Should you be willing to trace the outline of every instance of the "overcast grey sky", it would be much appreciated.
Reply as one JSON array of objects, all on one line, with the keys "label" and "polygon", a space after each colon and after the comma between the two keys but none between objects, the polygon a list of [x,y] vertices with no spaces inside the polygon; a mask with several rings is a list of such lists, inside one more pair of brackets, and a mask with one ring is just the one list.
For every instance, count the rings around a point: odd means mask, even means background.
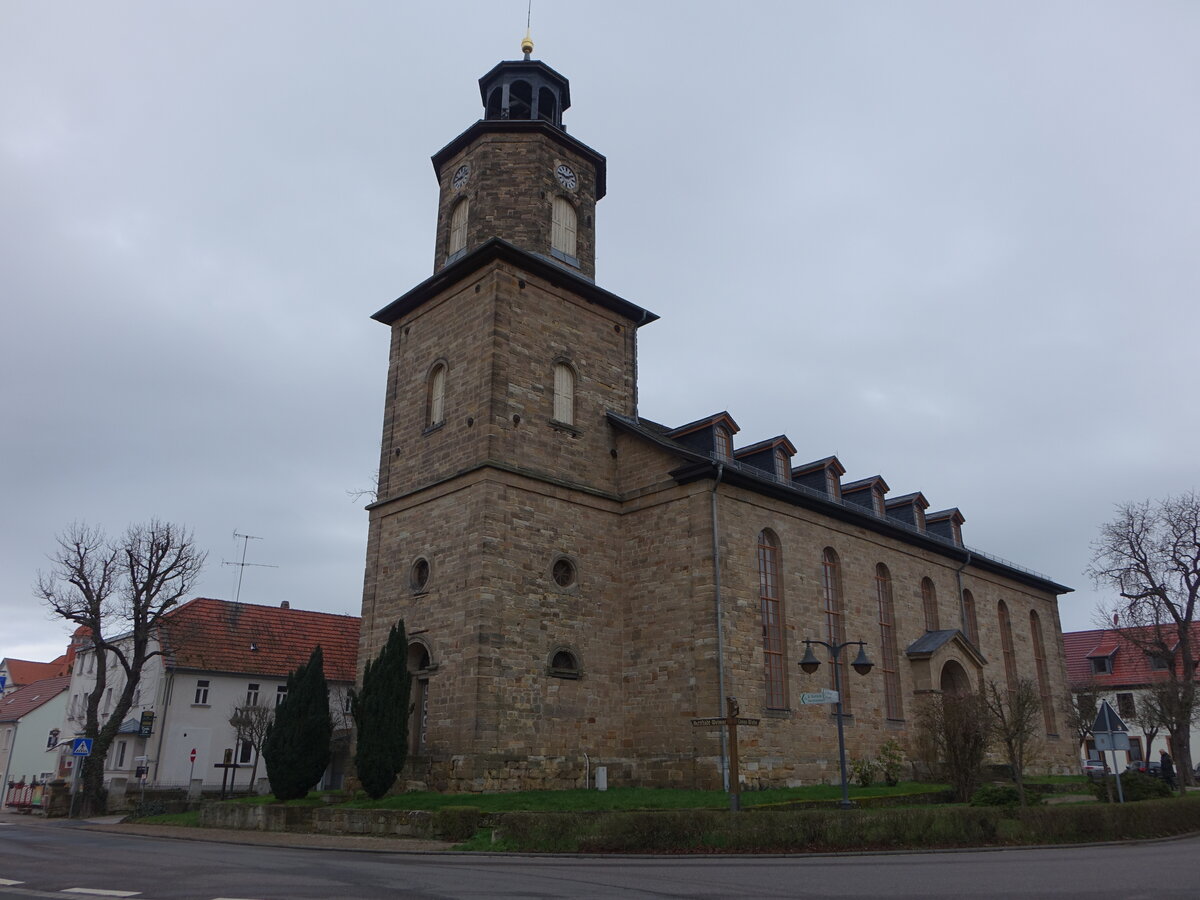
[{"label": "overcast grey sky", "polygon": [[[921,489],[935,508],[960,507],[967,543],[1078,588],[1061,601],[1064,629],[1091,627],[1098,596],[1082,574],[1098,527],[1119,503],[1196,489],[1195,362],[1200,224],[1200,4],[1188,2],[534,2],[535,55],[571,79],[570,132],[609,157],[609,193],[598,209],[597,283],[663,316],[640,333],[640,413],[675,425],[727,408],[741,426],[741,445],[786,432],[804,461],[837,453],[853,479],[881,473],[896,495]],[[255,535],[246,573],[243,600],[358,614],[367,516],[346,491],[368,486],[377,461],[388,331],[368,316],[432,272],[436,185],[428,157],[482,115],[476,80],[499,60],[518,57],[526,2],[55,2],[8,0],[0,6],[0,255],[3,532],[0,536],[0,656],[49,659],[63,650],[67,632],[32,600],[31,586],[59,530],[76,519],[120,530],[153,515],[188,525],[211,556],[197,594],[232,598],[240,549],[234,530]]]}]

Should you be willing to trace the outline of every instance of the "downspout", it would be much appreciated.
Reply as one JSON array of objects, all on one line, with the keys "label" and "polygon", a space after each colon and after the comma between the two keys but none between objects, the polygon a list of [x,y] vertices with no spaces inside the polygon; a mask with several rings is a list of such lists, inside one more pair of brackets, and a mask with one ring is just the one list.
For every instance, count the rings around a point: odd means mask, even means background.
[{"label": "downspout", "polygon": [[972,556],[970,549],[964,548],[966,552],[966,558],[963,564],[956,570],[955,574],[958,592],[960,612],[960,622],[963,627],[964,635],[966,632],[966,625],[964,591],[962,580],[962,572],[971,564]]},{"label": "downspout", "polygon": [[[713,575],[715,608],[715,621],[717,642],[718,696],[717,716],[724,717],[725,679],[723,627],[723,605],[721,591],[721,574],[719,550],[719,528],[717,494],[723,476],[724,464],[718,462],[716,477],[711,494]],[[723,727],[720,732],[721,751],[721,768],[724,790],[728,792],[730,785],[728,746],[728,735]]]},{"label": "downspout", "polygon": [[11,770],[12,759],[15,752],[17,734],[19,729],[20,721],[18,720],[13,722],[13,727],[6,756],[5,769],[3,779],[0,783],[0,794],[4,795],[0,801],[0,811],[7,802],[7,794],[9,777]]}]

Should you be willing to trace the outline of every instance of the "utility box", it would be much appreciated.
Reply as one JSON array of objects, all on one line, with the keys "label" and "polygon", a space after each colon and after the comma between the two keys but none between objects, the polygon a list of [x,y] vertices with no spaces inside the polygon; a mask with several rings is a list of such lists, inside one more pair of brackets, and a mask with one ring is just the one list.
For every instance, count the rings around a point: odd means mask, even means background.
[{"label": "utility box", "polygon": [[606,791],[608,786],[607,779],[607,766],[600,766],[595,769],[595,788],[600,791]]}]

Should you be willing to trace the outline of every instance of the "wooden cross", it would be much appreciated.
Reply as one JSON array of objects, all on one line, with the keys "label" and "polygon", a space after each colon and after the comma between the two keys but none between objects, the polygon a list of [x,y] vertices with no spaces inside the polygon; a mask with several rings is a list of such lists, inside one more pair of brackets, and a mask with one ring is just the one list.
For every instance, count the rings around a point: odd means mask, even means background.
[{"label": "wooden cross", "polygon": [[738,734],[737,729],[739,725],[752,726],[759,726],[760,719],[739,717],[739,708],[737,700],[729,695],[726,699],[727,714],[723,717],[692,718],[691,723],[696,727],[724,726],[728,731],[730,780],[730,810],[737,812],[740,808],[740,773],[738,751]]},{"label": "wooden cross", "polygon": [[226,796],[230,769],[234,770],[236,778],[236,769],[243,767],[233,761],[233,750],[227,747],[224,751],[224,760],[222,763],[214,764],[215,768],[223,769],[223,778],[220,799],[224,800]]}]

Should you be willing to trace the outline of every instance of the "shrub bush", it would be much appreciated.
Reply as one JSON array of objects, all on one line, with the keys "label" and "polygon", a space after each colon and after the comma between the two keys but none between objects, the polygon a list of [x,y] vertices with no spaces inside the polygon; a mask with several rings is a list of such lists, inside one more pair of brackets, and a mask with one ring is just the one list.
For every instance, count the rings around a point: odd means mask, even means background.
[{"label": "shrub bush", "polygon": [[975,807],[995,807],[1012,808],[1020,805],[1020,796],[1016,788],[1010,785],[986,784],[977,789],[969,801],[969,805]]},{"label": "shrub bush", "polygon": [[905,758],[903,750],[895,739],[890,739],[881,745],[876,762],[878,769],[886,784],[893,787],[899,783],[903,774]]},{"label": "shrub bush", "polygon": [[862,787],[869,787],[873,784],[877,770],[877,763],[870,759],[856,758],[851,760],[850,767],[853,779]]},{"label": "shrub bush", "polygon": [[479,829],[482,814],[480,808],[469,806],[446,806],[434,812],[434,831],[446,841],[461,842],[473,837]]},{"label": "shrub bush", "polygon": [[[1125,802],[1133,802],[1170,797],[1172,793],[1167,784],[1161,779],[1141,773],[1129,772],[1121,776],[1121,789]],[[1116,785],[1116,776],[1112,775],[1092,780],[1089,785],[1096,797],[1103,802],[1116,802],[1118,797]]]}]

